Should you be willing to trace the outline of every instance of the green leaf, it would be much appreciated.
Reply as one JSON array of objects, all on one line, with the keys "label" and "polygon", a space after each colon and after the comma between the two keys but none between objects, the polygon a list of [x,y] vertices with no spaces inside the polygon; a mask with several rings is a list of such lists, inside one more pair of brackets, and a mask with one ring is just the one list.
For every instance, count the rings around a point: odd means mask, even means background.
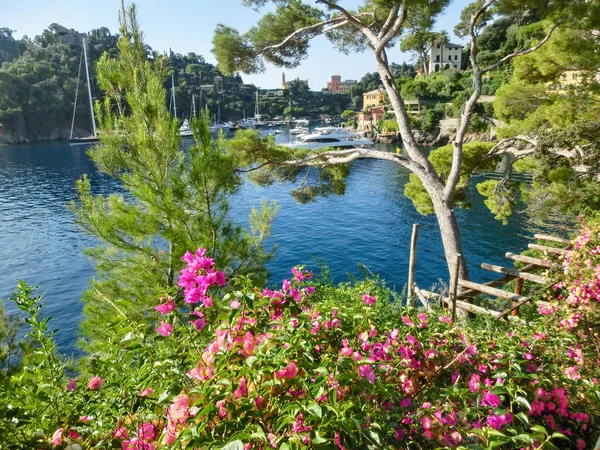
[{"label": "green leaf", "polygon": [[325,439],[319,435],[318,431],[315,431],[315,436],[311,439],[313,444],[321,444],[327,442],[327,439]]},{"label": "green leaf", "polygon": [[554,432],[551,436],[552,439],[569,439],[563,434],[558,432]]},{"label": "green leaf", "polygon": [[545,436],[549,435],[548,434],[544,427],[543,427],[539,425],[535,425],[531,427],[531,430],[535,431],[544,435]]},{"label": "green leaf", "polygon": [[529,420],[527,416],[527,415],[522,412],[519,413],[515,416],[520,419],[522,423],[526,425],[527,426],[529,426]]},{"label": "green leaf", "polygon": [[312,402],[307,408],[310,413],[315,416],[319,418],[322,418],[322,409],[316,402]]},{"label": "green leaf", "polygon": [[529,411],[531,410],[531,406],[527,399],[523,397],[519,396],[518,396],[513,400],[518,403],[526,407]]},{"label": "green leaf", "polygon": [[244,445],[242,441],[238,440],[228,443],[228,444],[221,448],[221,450],[244,450]]}]

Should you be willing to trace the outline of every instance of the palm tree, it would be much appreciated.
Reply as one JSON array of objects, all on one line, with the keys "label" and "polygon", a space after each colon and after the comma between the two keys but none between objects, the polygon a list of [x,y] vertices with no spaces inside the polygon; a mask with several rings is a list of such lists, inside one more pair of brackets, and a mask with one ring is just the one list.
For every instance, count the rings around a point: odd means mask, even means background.
[{"label": "palm tree", "polygon": [[434,40],[434,44],[440,45],[441,51],[441,68],[443,71],[444,67],[444,55],[443,53],[444,47],[448,45],[450,41],[449,38],[449,33],[445,30],[443,30],[435,34]]}]

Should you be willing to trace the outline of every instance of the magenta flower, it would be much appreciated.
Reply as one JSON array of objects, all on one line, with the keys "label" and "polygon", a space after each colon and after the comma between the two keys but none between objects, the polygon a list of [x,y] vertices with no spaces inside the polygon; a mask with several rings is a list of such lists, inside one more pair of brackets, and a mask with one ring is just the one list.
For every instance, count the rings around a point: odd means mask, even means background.
[{"label": "magenta flower", "polygon": [[240,307],[240,303],[238,299],[236,297],[234,300],[230,301],[230,308],[233,309],[238,309]]},{"label": "magenta flower", "polygon": [[571,366],[573,367],[568,367],[564,372],[567,377],[573,380],[578,380],[582,378],[581,374],[580,374],[577,366]]},{"label": "magenta flower", "polygon": [[104,382],[105,381],[98,376],[94,376],[89,382],[88,384],[88,388],[92,390],[96,390],[101,387]]},{"label": "magenta flower", "polygon": [[500,430],[503,426],[512,422],[512,416],[510,412],[505,413],[507,414],[501,415],[496,415],[496,414],[488,416],[486,420],[487,425],[496,430]]},{"label": "magenta flower", "polygon": [[91,419],[90,417],[86,415],[87,416],[80,416],[79,421],[80,422],[84,423],[88,423],[92,420]]},{"label": "magenta flower", "polygon": [[172,332],[173,328],[173,326],[162,320],[160,326],[156,328],[156,331],[161,335],[165,337],[169,337]]},{"label": "magenta flower", "polygon": [[268,439],[269,444],[272,449],[276,448],[276,437],[273,433],[269,433],[267,437]]},{"label": "magenta flower", "polygon": [[196,310],[191,313],[191,314],[196,316],[199,318],[191,321],[197,331],[201,330],[205,327],[206,323],[205,316],[200,311]]},{"label": "magenta flower", "polygon": [[370,296],[366,294],[363,294],[362,297],[363,302],[367,305],[369,306],[373,306],[375,304],[376,298],[375,296]]},{"label": "magenta flower", "polygon": [[60,428],[56,430],[51,439],[51,445],[54,447],[59,446],[62,441],[63,430],[64,429]]},{"label": "magenta flower", "polygon": [[67,384],[67,390],[69,391],[73,391],[76,389],[77,385],[77,378],[73,378],[75,379],[70,379],[68,383]]},{"label": "magenta flower", "polygon": [[143,441],[153,441],[156,436],[156,430],[155,426],[151,423],[150,422],[146,422],[139,427],[138,432],[138,437]]},{"label": "magenta flower", "polygon": [[168,314],[174,310],[176,309],[176,305],[174,301],[169,297],[167,295],[167,300],[166,302],[159,305],[154,308],[155,310],[164,315]]},{"label": "magenta flower", "polygon": [[285,291],[289,291],[291,287],[291,282],[289,280],[285,279],[284,279],[282,283],[282,290]]},{"label": "magenta flower", "polygon": [[359,375],[364,378],[368,380],[370,384],[374,384],[375,378],[375,374],[373,370],[370,365],[366,364],[364,364],[359,366]]},{"label": "magenta flower", "polygon": [[501,401],[498,395],[490,393],[488,392],[490,391],[485,391],[484,395],[483,395],[481,404],[484,406],[497,407],[501,404]]},{"label": "magenta flower", "polygon": [[471,391],[471,392],[475,393],[479,391],[480,377],[478,374],[473,374],[470,378],[468,382],[468,386]]}]

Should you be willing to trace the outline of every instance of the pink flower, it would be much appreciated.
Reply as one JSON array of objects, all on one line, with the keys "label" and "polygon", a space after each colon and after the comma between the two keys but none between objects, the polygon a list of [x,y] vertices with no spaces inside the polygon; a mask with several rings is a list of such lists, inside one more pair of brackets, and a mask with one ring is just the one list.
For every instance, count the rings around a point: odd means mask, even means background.
[{"label": "pink flower", "polygon": [[338,448],[340,450],[345,450],[345,448],[342,443],[340,434],[337,431],[334,436],[334,442]]},{"label": "pink flower", "polygon": [[160,326],[156,328],[156,331],[161,335],[165,337],[169,337],[172,332],[173,328],[173,326],[162,320]]},{"label": "pink flower", "polygon": [[59,445],[62,441],[63,428],[60,428],[56,430],[51,439],[51,443],[53,447],[55,447]]},{"label": "pink flower", "polygon": [[196,316],[200,318],[191,321],[197,331],[201,330],[205,327],[206,323],[205,316],[200,311],[196,310],[194,310],[191,314]]},{"label": "pink flower", "polygon": [[105,381],[98,376],[94,376],[89,382],[88,384],[88,388],[92,390],[96,390],[101,387],[104,382]]},{"label": "pink flower", "polygon": [[408,316],[403,316],[402,319],[403,323],[406,325],[411,327],[415,325],[414,324]]},{"label": "pink flower", "polygon": [[234,398],[239,398],[243,396],[247,396],[247,382],[245,377],[241,377],[239,387],[234,392]]},{"label": "pink flower", "polygon": [[177,308],[175,303],[171,298],[167,296],[167,300],[166,302],[155,307],[154,309],[160,313],[164,315],[168,314]]},{"label": "pink flower", "polygon": [[283,369],[276,372],[275,376],[279,379],[291,379],[295,377],[297,375],[298,371],[298,370],[294,361],[287,366]]},{"label": "pink flower", "polygon": [[363,294],[362,297],[363,302],[367,305],[369,306],[373,306],[374,305],[376,301],[376,297],[374,296],[370,296],[366,294]]},{"label": "pink flower", "polygon": [[568,368],[563,372],[567,375],[567,377],[573,380],[578,380],[582,378],[581,374],[579,373],[578,368],[577,366],[573,366]]},{"label": "pink flower", "polygon": [[141,397],[147,397],[151,395],[152,395],[153,391],[152,388],[148,387],[140,392],[139,395]]},{"label": "pink flower", "polygon": [[285,279],[284,279],[282,283],[282,290],[285,291],[289,291],[291,288],[291,282],[289,280]]},{"label": "pink flower", "polygon": [[375,376],[375,374],[373,370],[370,365],[366,364],[359,366],[359,375],[364,378],[368,380],[370,384],[374,384]]},{"label": "pink flower", "polygon": [[189,416],[189,398],[186,394],[182,394],[175,398],[168,408],[167,413],[169,420],[175,424],[182,424],[186,422]]},{"label": "pink flower", "polygon": [[439,315],[438,319],[440,322],[444,322],[449,324],[452,323],[452,319],[451,317],[447,317],[443,315]]},{"label": "pink flower", "polygon": [[138,430],[138,437],[143,441],[153,441],[156,436],[156,429],[155,427],[152,423],[148,422],[141,425]]},{"label": "pink flower", "polygon": [[69,391],[73,391],[76,389],[77,385],[77,378],[73,378],[75,379],[70,379],[68,383],[67,384],[67,390]]},{"label": "pink flower", "polygon": [[80,416],[79,421],[80,422],[84,423],[88,423],[92,420],[91,419],[90,417],[86,415],[87,416]]},{"label": "pink flower", "polygon": [[240,307],[240,303],[238,299],[236,297],[234,300],[230,301],[230,308],[233,309],[238,309]]},{"label": "pink flower", "polygon": [[126,428],[124,427],[120,427],[113,431],[113,437],[116,439],[124,439],[128,438],[128,433]]},{"label": "pink flower", "polygon": [[227,415],[227,411],[225,408],[225,400],[221,400],[216,402],[216,405],[219,409],[219,415],[222,419],[223,418]]}]

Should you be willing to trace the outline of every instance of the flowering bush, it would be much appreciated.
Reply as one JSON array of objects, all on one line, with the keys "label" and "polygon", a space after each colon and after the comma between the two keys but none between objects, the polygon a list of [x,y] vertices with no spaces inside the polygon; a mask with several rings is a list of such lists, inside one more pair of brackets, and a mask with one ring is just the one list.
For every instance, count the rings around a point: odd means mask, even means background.
[{"label": "flowering bush", "polygon": [[[104,353],[91,355],[84,374],[70,379],[55,358],[46,372],[47,384],[60,395],[53,396],[44,420],[27,420],[13,429],[12,442],[18,442],[17,431],[39,447],[76,449],[93,447],[133,449],[192,448],[263,449],[321,448],[326,449],[380,448],[588,448],[598,436],[600,403],[599,362],[592,354],[593,340],[582,333],[597,291],[589,283],[599,272],[594,258],[590,267],[583,255],[593,253],[597,231],[576,242],[568,261],[553,313],[516,326],[483,318],[456,326],[444,311],[424,312],[406,308],[375,280],[333,287],[298,266],[278,289],[257,288],[246,278],[227,281],[203,249],[185,255],[179,282],[180,290],[166,294],[143,323],[122,322],[130,331],[122,342],[108,342]],[[28,408],[25,380],[13,380],[12,409],[20,402],[18,417],[35,417],[41,410]],[[567,300],[575,285],[575,290],[578,302]],[[24,299],[20,303],[35,304],[39,299]],[[41,320],[41,340],[47,335]],[[571,316],[573,327],[563,322]]]}]

